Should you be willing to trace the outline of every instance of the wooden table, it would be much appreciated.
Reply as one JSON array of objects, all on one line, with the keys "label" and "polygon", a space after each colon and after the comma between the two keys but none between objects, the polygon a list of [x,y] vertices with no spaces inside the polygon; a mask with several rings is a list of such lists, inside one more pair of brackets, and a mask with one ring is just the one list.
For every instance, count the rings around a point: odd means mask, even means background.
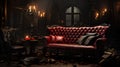
[{"label": "wooden table", "polygon": [[35,52],[35,48],[38,44],[38,40],[24,40],[23,43],[26,49],[26,54],[29,55],[33,55]]}]

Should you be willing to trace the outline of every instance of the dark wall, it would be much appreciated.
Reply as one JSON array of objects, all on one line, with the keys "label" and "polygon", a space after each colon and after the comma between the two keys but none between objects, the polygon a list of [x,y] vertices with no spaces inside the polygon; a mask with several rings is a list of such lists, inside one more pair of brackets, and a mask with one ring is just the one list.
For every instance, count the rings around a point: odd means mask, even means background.
[{"label": "dark wall", "polygon": [[101,17],[97,20],[95,20],[93,14],[94,16],[95,11],[97,11],[101,12],[101,9],[104,7],[108,7],[109,10],[109,1],[107,0],[56,0],[58,1],[54,0],[53,1],[52,3],[53,3],[51,7],[52,11],[51,9],[51,15],[50,19],[51,17],[50,21],[51,19],[50,23],[53,24],[59,24],[60,20],[63,20],[65,23],[65,12],[67,8],[71,6],[75,6],[79,8],[80,10],[80,19],[82,19],[78,22],[81,22],[86,25],[93,26],[93,25],[97,25],[108,22],[106,21],[100,21],[105,19],[107,18],[103,18]]},{"label": "dark wall", "polygon": [[[37,9],[45,11],[46,13],[45,21],[42,21],[42,22],[38,20],[39,24],[40,23],[39,27],[42,27],[40,28],[41,30],[44,26],[51,25],[63,25],[64,27],[65,21],[65,12],[67,8],[74,5],[75,6],[79,8],[80,10],[80,19],[82,20],[78,21],[84,25],[82,26],[92,26],[99,25],[104,23],[111,24],[112,29],[115,29],[117,31],[119,30],[120,24],[120,7],[119,7],[120,5],[119,0],[34,0],[33,2],[37,3],[37,4],[39,8]],[[31,3],[31,1],[29,0],[6,0],[8,1],[7,4],[7,21],[4,20],[5,23],[10,26],[13,27],[17,28],[22,31],[22,33],[30,32],[31,29],[30,24],[34,22],[33,17],[33,16],[28,14],[26,10],[29,3]],[[107,7],[108,8],[108,12],[103,16],[100,16],[96,21],[94,18],[95,16],[94,15],[95,11],[101,12],[101,10],[103,7]],[[3,11],[4,13],[5,6],[3,6]],[[3,15],[4,17],[6,16],[4,15]],[[2,4],[4,4],[3,2]],[[44,23],[45,22],[47,23]]]},{"label": "dark wall", "polygon": [[[98,25],[104,23],[108,23],[109,25],[109,23],[113,25],[118,25],[119,21],[120,23],[119,16],[120,16],[119,13],[119,8],[117,6],[117,0],[34,0],[36,1],[33,1],[37,3],[40,10],[42,10],[46,11],[47,17],[47,24],[50,25],[54,25],[58,24],[58,26],[61,22],[61,21],[65,22],[65,12],[67,8],[73,5],[79,8],[81,13],[80,16],[80,20],[81,18],[80,22],[82,22],[86,25],[92,25],[90,26]],[[28,0],[7,0],[8,2],[8,9],[7,7],[8,11],[8,16],[7,20],[8,20],[7,24],[14,27],[18,27],[21,23],[25,17],[21,18],[24,13],[24,10],[22,9],[27,9],[26,6],[32,1]],[[95,20],[93,14],[94,16],[95,11],[99,11],[100,13],[101,9],[105,6],[108,8],[108,12],[105,16],[101,17],[97,20]],[[110,22],[113,21],[114,23]],[[114,16],[114,20],[113,18]],[[119,4],[118,5],[119,7]]]},{"label": "dark wall", "polygon": [[108,46],[109,44],[111,48],[116,48],[114,49],[120,50],[120,31],[119,33],[120,29],[120,0],[110,0],[109,2],[110,10],[109,19],[108,17],[109,22],[111,25],[107,32],[106,33],[108,40]]},{"label": "dark wall", "polygon": [[[112,5],[115,3],[111,1],[113,0],[36,0],[33,2],[36,2],[39,8],[37,9],[46,11],[47,17],[47,21],[48,19],[47,24],[49,25],[53,25],[60,24],[61,22],[61,20],[65,22],[65,12],[67,8],[74,5],[75,6],[79,8],[80,10],[80,20],[81,18],[80,22],[82,22],[86,25],[98,25],[104,23],[110,23],[110,21],[103,21],[106,20],[110,20],[108,19],[110,15],[109,11],[115,7],[113,5],[111,8],[111,4]],[[26,6],[31,2],[28,0],[19,0],[21,1],[15,0],[9,0],[11,1],[7,0],[9,1],[8,6],[8,13],[9,11],[8,15],[9,25],[13,25],[13,26],[17,27],[18,24],[22,22],[21,15],[24,14],[23,9],[27,9]],[[105,5],[108,9],[108,14],[103,17],[101,17],[97,20],[95,20],[93,14],[94,16],[95,11],[97,11],[101,12],[101,10]]]}]

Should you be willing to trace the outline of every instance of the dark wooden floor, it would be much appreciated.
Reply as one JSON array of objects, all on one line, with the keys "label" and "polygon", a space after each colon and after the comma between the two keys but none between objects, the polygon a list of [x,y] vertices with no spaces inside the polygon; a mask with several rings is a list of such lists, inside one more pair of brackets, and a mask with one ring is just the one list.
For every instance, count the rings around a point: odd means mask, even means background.
[{"label": "dark wooden floor", "polygon": [[[31,57],[36,57],[38,59],[32,62],[29,63],[31,64],[26,63],[28,64],[25,63],[27,62],[23,61],[27,58],[28,58],[31,56],[28,57],[28,56],[21,59],[17,59],[19,58],[15,56],[12,56],[12,60],[10,60],[10,64],[8,64],[8,63],[4,61],[5,62],[1,62],[1,59],[0,62],[0,67],[120,67],[120,64],[119,66],[115,66],[116,64],[116,62],[115,61],[114,59],[111,59],[106,62],[108,63],[104,62],[107,64],[107,66],[102,65],[98,64],[99,63],[95,61],[98,60],[91,57],[84,57],[79,55],[73,56],[67,56],[69,55],[65,56],[63,55],[55,56],[57,55],[53,56],[45,56],[41,55],[39,56],[33,56]],[[35,63],[32,63],[35,62],[39,59],[39,62]],[[114,66],[113,66],[108,66],[112,64],[115,64]],[[120,63],[118,62],[117,62],[118,65]],[[110,64],[109,62],[110,60]]]},{"label": "dark wooden floor", "polygon": [[43,65],[33,65],[30,67],[101,67],[95,64],[84,64],[86,65],[82,64],[74,64],[76,65],[72,64],[47,64]]},{"label": "dark wooden floor", "polygon": [[[18,61],[11,61],[10,64],[8,64],[6,62],[3,62],[3,63],[2,62],[0,63],[0,67],[18,67],[19,66],[19,67],[103,67],[99,65],[97,63],[92,62],[92,60],[91,61],[89,59],[86,59],[86,60],[79,60],[80,58],[71,58],[71,59],[70,58],[67,58],[67,59],[62,59],[60,58],[56,60],[52,58],[54,60],[54,62],[43,62],[38,64],[35,64],[33,63],[33,64],[31,64],[31,65],[27,66],[22,63],[22,64],[20,63],[20,64],[18,64]],[[47,60],[48,60],[48,59]],[[79,61],[78,60],[79,60]]]},{"label": "dark wooden floor", "polygon": [[[11,61],[10,64],[7,64],[7,62],[0,62],[0,67],[114,67],[120,67],[120,65],[118,66],[119,65],[116,66],[116,62],[115,64],[114,61],[109,63],[107,63],[107,66],[98,64],[99,63],[93,62],[92,58],[91,60],[87,59],[85,60],[76,61],[76,59],[68,59],[70,60],[66,59],[68,60],[58,59],[60,60],[56,60],[53,62],[40,62],[36,64],[37,63],[33,63],[29,65],[27,65],[23,63],[21,63],[17,61]],[[79,60],[79,58],[77,59]],[[108,62],[109,62],[109,61],[108,60]],[[113,65],[112,66],[112,64],[113,64]]]},{"label": "dark wooden floor", "polygon": [[[85,64],[71,63],[66,64],[62,63],[58,63],[52,64],[46,63],[48,64],[34,64],[29,66],[28,67],[103,67],[101,66],[100,66],[96,64]],[[9,65],[8,65],[5,63],[0,63],[0,67],[19,67],[17,66],[22,67],[27,67],[27,66],[23,65],[17,65],[15,62],[13,63]]]}]

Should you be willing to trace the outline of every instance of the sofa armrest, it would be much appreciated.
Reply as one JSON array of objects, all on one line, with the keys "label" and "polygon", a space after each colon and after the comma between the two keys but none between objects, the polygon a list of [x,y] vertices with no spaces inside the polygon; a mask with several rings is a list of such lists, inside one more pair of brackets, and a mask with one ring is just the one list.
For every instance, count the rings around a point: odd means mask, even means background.
[{"label": "sofa armrest", "polygon": [[50,40],[50,36],[44,36],[44,38],[45,38],[47,43],[50,43],[51,39]]},{"label": "sofa armrest", "polygon": [[106,38],[98,38],[97,41],[106,41],[108,39]]},{"label": "sofa armrest", "polygon": [[105,45],[107,38],[98,38],[94,44],[97,50],[104,50],[105,46]]}]

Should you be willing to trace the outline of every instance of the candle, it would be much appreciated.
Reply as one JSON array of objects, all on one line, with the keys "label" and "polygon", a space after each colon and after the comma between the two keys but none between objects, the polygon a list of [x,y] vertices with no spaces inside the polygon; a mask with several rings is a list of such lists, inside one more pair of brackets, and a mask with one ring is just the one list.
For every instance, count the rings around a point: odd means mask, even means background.
[{"label": "candle", "polygon": [[25,38],[25,40],[30,40],[30,36],[28,35],[26,35]]}]

